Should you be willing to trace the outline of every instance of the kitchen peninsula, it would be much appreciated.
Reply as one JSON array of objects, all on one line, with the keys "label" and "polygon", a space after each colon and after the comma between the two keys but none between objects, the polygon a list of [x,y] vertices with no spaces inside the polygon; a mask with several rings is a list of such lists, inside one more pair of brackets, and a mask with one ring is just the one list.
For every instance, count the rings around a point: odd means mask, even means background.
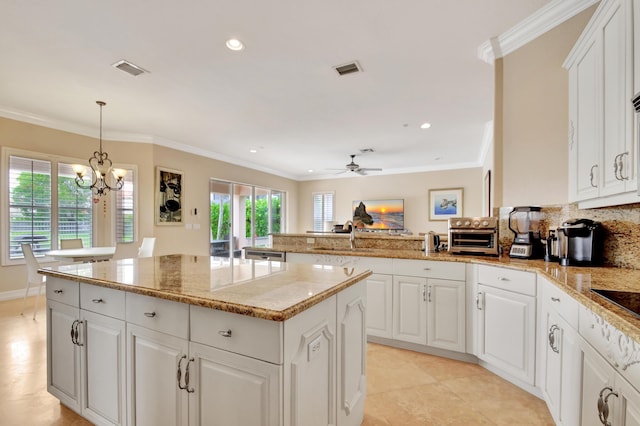
[{"label": "kitchen peninsula", "polygon": [[366,278],[371,274],[369,270],[337,267],[318,267],[288,263],[180,255],[59,266],[40,270],[47,278],[47,338],[48,390],[64,404],[96,424],[160,425],[229,424],[280,425],[320,424],[359,425],[363,420],[365,391],[365,326]]}]

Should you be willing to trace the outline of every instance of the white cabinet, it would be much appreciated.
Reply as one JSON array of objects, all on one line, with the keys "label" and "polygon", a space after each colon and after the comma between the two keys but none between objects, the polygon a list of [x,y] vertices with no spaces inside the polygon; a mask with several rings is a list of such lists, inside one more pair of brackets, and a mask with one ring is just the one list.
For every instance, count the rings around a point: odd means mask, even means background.
[{"label": "white cabinet", "polygon": [[388,338],[392,338],[393,330],[392,326],[393,322],[393,279],[392,275],[378,274],[373,274],[366,279],[367,293],[367,335]]},{"label": "white cabinet", "polygon": [[187,358],[188,348],[188,343],[186,339],[170,335],[129,323],[127,327],[127,370],[128,418],[130,426],[157,425],[188,425],[188,397],[189,393],[180,388],[185,386],[187,370],[191,365],[191,360]]},{"label": "white cabinet", "polygon": [[640,425],[640,393],[638,387],[640,380],[640,349],[637,343],[596,314],[582,305],[579,312],[579,328],[580,334],[584,339],[582,346],[583,353],[582,394],[582,425],[600,425],[606,422],[612,425]]},{"label": "white cabinet", "polygon": [[629,384],[601,355],[588,344],[584,344],[584,361],[582,381],[582,425],[587,426],[613,425],[636,426],[640,425],[640,392]]},{"label": "white cabinet", "polygon": [[466,335],[465,268],[464,263],[394,259],[393,294],[393,339],[454,351],[464,352],[466,347]]},{"label": "white cabinet", "polygon": [[427,340],[426,286],[427,282],[427,278],[394,275],[393,280],[393,339],[425,345]]},{"label": "white cabinet", "polygon": [[280,425],[280,382],[281,366],[238,354],[191,342],[189,346],[188,365],[190,369],[189,384],[189,425],[197,425]]},{"label": "white cabinet", "polygon": [[539,278],[541,312],[539,341],[540,353],[540,359],[538,365],[540,376],[539,386],[549,409],[557,425],[572,426],[580,426],[581,393],[577,391],[580,387],[582,370],[582,355],[581,344],[577,329],[578,323],[578,302],[563,292],[543,278]]},{"label": "white cabinet", "polygon": [[466,347],[465,341],[466,329],[465,322],[466,318],[465,287],[465,282],[436,279],[429,279],[427,286],[427,345],[459,352],[464,352]]},{"label": "white cabinet", "polygon": [[125,347],[124,298],[116,291],[93,286],[80,285],[76,282],[72,282],[50,277],[47,292],[48,391],[59,398],[61,402],[97,425],[126,425],[125,374]]},{"label": "white cabinet", "polygon": [[[80,348],[70,336],[70,332],[74,334],[79,322],[79,307],[64,304],[47,299],[47,390],[65,405],[80,414],[81,383],[80,376]],[[47,287],[47,291],[55,286],[49,278]]]},{"label": "white cabinet", "polygon": [[626,202],[634,202],[633,194],[628,194],[637,188],[635,148],[633,141],[633,108],[630,101],[633,95],[633,13],[632,0],[605,0],[601,4],[564,64],[569,72],[569,201],[589,201],[583,205],[593,207]]},{"label": "white cabinet", "polygon": [[536,295],[535,274],[503,268],[480,265],[478,269],[478,289],[476,309],[478,317],[477,325],[478,357],[482,360],[513,377],[531,385],[535,383],[535,345]]}]

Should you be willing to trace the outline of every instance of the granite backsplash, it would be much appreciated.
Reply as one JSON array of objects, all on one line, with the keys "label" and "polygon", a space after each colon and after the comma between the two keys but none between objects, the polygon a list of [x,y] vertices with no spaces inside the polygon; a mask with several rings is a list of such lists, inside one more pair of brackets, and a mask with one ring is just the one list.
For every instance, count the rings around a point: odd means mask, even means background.
[{"label": "granite backsplash", "polygon": [[[604,256],[605,265],[625,268],[640,269],[640,204],[633,204],[594,209],[578,209],[576,204],[553,206],[543,206],[542,210],[545,214],[541,229],[543,238],[547,236],[549,229],[555,229],[565,221],[574,218],[586,218],[601,222],[605,231]],[[508,228],[508,217],[513,207],[501,207],[493,211],[499,216],[499,229],[500,245],[504,252],[508,252],[515,234]]]}]

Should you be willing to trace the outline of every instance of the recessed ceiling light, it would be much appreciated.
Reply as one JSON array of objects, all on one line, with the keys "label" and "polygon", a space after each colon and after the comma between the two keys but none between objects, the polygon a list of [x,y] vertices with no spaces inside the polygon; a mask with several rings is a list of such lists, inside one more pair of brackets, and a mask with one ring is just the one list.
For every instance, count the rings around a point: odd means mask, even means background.
[{"label": "recessed ceiling light", "polygon": [[257,153],[257,150],[255,149],[250,149],[250,151],[248,152],[253,153]]},{"label": "recessed ceiling light", "polygon": [[427,122],[423,123],[420,127],[422,129],[427,129],[431,127],[431,124]]},{"label": "recessed ceiling light", "polygon": [[243,49],[244,45],[240,40],[233,38],[226,40],[226,46],[231,50],[238,51]]},{"label": "recessed ceiling light", "polygon": [[308,172],[311,173],[313,172],[313,169],[309,169]]}]

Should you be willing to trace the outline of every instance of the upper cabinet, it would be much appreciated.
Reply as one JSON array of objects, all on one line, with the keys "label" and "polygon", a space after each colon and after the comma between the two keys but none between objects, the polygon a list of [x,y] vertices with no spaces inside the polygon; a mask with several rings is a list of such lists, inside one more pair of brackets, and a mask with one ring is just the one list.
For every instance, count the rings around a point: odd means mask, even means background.
[{"label": "upper cabinet", "polygon": [[[569,202],[580,202],[580,207],[595,207],[636,202],[640,201],[637,192],[637,178],[636,145],[634,137],[634,110],[631,102],[634,92],[634,12],[640,5],[637,0],[604,0],[596,11],[563,65],[569,72]],[[640,45],[636,56],[640,57]]]}]

